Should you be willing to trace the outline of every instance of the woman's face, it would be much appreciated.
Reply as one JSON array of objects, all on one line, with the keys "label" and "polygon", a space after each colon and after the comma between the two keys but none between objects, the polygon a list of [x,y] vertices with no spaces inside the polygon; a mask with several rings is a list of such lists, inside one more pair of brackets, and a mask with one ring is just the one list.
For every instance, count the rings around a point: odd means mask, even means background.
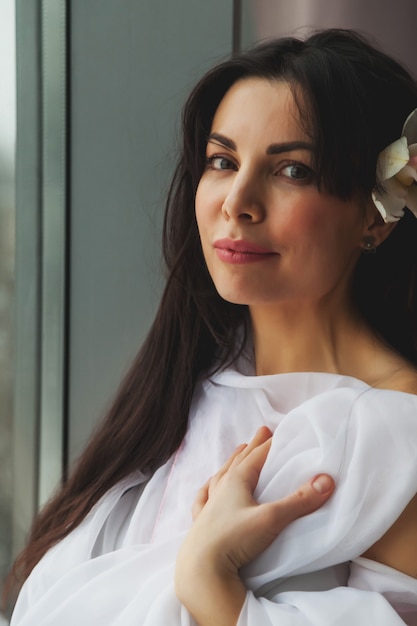
[{"label": "woman's face", "polygon": [[207,145],[207,163],[196,192],[196,215],[203,251],[210,274],[220,295],[230,302],[255,306],[277,304],[284,302],[320,301],[336,293],[346,294],[349,280],[361,249],[361,241],[365,231],[363,208],[353,201],[347,202],[318,191],[312,166],[314,147],[299,121],[299,112],[290,88],[285,82],[251,78],[236,82],[225,95],[216,112]]}]

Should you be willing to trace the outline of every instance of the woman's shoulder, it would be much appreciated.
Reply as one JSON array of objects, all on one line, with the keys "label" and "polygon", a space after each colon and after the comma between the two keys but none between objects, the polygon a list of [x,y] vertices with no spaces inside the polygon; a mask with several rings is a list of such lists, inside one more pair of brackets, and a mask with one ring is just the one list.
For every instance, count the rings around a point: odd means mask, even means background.
[{"label": "woman's shoulder", "polygon": [[417,529],[416,525],[417,515],[417,494],[411,500],[398,518],[387,532],[372,546],[362,555],[366,558],[381,563],[413,578],[417,578]]},{"label": "woman's shoulder", "polygon": [[[399,517],[385,534],[362,555],[367,558],[378,562],[413,578],[417,578],[417,529],[416,525],[417,515],[417,495],[414,495]],[[401,393],[395,399],[404,398],[408,415],[411,419],[407,423],[412,423],[417,415],[413,409],[417,409],[417,371],[413,365],[404,362],[382,382],[381,380],[379,388]],[[397,419],[401,413],[402,402],[397,402],[398,411],[395,415],[395,424]],[[398,455],[398,461],[404,462],[404,456]],[[410,441],[414,441],[413,432],[409,431],[411,437]],[[390,411],[390,402],[385,407]]]},{"label": "woman's shoulder", "polygon": [[400,360],[396,367],[387,371],[386,375],[375,382],[373,386],[378,389],[382,389],[401,392],[417,396],[417,368],[405,360]]},{"label": "woman's shoulder", "polygon": [[399,366],[393,368],[377,380],[369,382],[366,390],[357,396],[354,412],[360,420],[365,412],[367,414],[369,422],[375,422],[380,429],[386,429],[387,433],[393,429],[398,429],[398,432],[408,432],[414,438],[417,434],[417,370],[408,363],[404,362]]}]

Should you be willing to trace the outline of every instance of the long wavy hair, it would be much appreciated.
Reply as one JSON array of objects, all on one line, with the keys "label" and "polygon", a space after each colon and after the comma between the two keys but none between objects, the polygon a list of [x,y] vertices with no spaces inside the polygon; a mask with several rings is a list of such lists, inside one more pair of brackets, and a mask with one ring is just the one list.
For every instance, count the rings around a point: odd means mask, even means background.
[{"label": "long wavy hair", "polygon": [[[186,432],[190,404],[197,380],[216,365],[220,367],[235,358],[237,329],[247,328],[247,307],[224,302],[217,293],[205,265],[194,212],[195,192],[205,165],[205,149],[214,113],[226,92],[237,80],[253,77],[285,81],[293,88],[302,120],[316,147],[315,164],[319,188],[342,199],[360,196],[368,198],[375,183],[376,161],[380,151],[400,136],[404,120],[417,105],[417,84],[406,69],[370,44],[355,32],[343,30],[327,30],[316,33],[303,41],[293,38],[267,41],[244,53],[222,63],[207,73],[195,87],[185,104],[182,120],[183,146],[167,199],[163,238],[163,248],[167,269],[167,282],[160,306],[146,340],[123,382],[107,415],[92,437],[68,479],[35,520],[27,545],[15,563],[15,573],[23,580],[49,548],[64,537],[81,522],[97,501],[116,483],[134,471],[152,472],[169,458],[179,446]],[[370,323],[391,345],[413,363],[417,365],[417,337],[416,328],[417,220],[406,214],[375,255],[359,259],[354,280],[354,296],[359,308]]]}]

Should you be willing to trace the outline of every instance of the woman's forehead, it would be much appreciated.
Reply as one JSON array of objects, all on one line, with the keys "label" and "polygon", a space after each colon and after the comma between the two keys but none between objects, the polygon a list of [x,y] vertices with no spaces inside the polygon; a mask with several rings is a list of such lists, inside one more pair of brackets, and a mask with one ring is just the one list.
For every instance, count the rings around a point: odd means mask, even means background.
[{"label": "woman's forehead", "polygon": [[258,130],[270,135],[270,141],[279,140],[286,140],[303,139],[307,137],[305,125],[301,123],[298,99],[294,95],[294,87],[284,80],[270,80],[262,78],[251,77],[236,81],[228,90],[221,101],[215,113],[212,123],[211,131],[221,133],[253,133]]}]

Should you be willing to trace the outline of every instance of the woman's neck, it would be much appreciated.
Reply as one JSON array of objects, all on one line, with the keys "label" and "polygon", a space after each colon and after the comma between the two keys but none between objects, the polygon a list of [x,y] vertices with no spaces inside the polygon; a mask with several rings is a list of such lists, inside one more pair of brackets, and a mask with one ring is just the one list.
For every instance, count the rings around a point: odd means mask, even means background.
[{"label": "woman's neck", "polygon": [[368,381],[379,376],[378,365],[375,361],[376,356],[386,349],[358,313],[351,307],[346,306],[337,310],[316,306],[299,304],[292,306],[250,308],[251,315],[255,355],[256,374],[261,375],[300,371],[313,371],[335,373],[353,376]]}]

